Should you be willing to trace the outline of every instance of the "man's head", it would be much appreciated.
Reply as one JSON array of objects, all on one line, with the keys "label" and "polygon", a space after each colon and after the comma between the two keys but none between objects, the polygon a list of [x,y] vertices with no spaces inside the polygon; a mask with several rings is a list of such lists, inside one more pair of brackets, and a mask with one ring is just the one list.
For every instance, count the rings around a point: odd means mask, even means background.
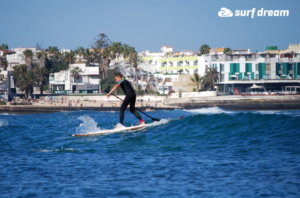
[{"label": "man's head", "polygon": [[118,82],[122,80],[123,76],[121,73],[117,73],[115,76],[115,80]]}]

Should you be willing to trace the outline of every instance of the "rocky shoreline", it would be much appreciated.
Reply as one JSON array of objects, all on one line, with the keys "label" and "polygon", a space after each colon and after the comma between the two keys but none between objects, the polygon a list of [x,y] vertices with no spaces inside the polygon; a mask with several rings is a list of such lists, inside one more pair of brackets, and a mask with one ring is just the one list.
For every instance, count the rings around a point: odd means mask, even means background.
[{"label": "rocky shoreline", "polygon": [[[153,110],[164,110],[187,109],[196,109],[213,107],[217,107],[228,110],[234,110],[238,111],[251,110],[300,110],[300,99],[295,99],[293,100],[244,100],[214,101],[190,102],[177,103],[169,104],[169,106],[155,107],[149,107]],[[24,105],[2,105],[0,108],[0,113],[45,113],[65,111],[89,110],[98,111],[119,111],[119,107],[90,107],[86,106],[82,107],[57,106],[46,106]],[[136,107],[143,111],[145,111],[147,107]]]}]

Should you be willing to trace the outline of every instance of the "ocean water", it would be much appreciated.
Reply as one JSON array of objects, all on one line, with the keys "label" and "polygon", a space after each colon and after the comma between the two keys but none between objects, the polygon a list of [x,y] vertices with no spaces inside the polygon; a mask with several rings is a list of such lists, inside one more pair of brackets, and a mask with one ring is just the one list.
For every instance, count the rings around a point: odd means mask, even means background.
[{"label": "ocean water", "polygon": [[[38,114],[0,114],[0,197],[157,197],[284,197],[300,197],[300,111],[228,111],[216,107],[207,109],[146,112],[151,116],[162,120],[142,130],[131,132],[123,132],[90,137],[72,137],[73,133],[89,133],[111,128],[118,122],[118,112],[79,111]],[[136,123],[135,117],[126,111],[125,125],[129,126]],[[152,120],[143,115],[148,124]],[[180,115],[185,118],[179,120]]]}]

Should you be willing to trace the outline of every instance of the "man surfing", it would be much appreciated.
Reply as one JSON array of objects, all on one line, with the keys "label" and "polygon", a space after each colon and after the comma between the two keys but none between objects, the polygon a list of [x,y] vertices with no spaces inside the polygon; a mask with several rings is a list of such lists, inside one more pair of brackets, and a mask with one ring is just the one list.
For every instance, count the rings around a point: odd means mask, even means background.
[{"label": "man surfing", "polygon": [[116,128],[120,128],[124,127],[123,123],[124,117],[124,112],[129,104],[130,104],[130,112],[134,114],[137,119],[139,119],[139,125],[145,125],[145,123],[143,119],[142,119],[140,115],[135,109],[136,95],[129,81],[128,82],[125,78],[124,79],[122,74],[119,73],[115,75],[115,79],[118,84],[113,87],[111,91],[107,94],[108,99],[112,93],[120,87],[121,87],[125,94],[126,95],[121,106],[120,111],[120,124],[119,122],[116,126]]}]

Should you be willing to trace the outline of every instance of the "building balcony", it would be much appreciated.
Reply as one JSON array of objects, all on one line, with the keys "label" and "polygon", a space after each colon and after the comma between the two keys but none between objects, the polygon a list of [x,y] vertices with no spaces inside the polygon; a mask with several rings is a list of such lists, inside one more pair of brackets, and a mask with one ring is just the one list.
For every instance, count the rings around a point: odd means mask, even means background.
[{"label": "building balcony", "polygon": [[284,71],[280,70],[279,69],[278,74],[283,74],[283,72]]},{"label": "building balcony", "polygon": [[293,70],[289,70],[289,74],[294,74],[294,71]]}]

